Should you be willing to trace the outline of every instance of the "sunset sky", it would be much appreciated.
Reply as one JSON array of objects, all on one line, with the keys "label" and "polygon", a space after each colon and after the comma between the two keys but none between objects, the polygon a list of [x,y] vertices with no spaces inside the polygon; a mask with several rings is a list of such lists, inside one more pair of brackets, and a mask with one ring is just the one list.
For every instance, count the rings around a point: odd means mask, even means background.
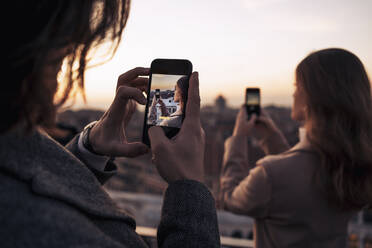
[{"label": "sunset sky", "polygon": [[179,79],[184,76],[182,75],[173,75],[157,74],[153,74],[152,77],[152,82],[151,86],[152,90],[157,89],[155,88],[162,90],[174,90],[178,80]]},{"label": "sunset sky", "polygon": [[136,66],[149,67],[152,60],[156,58],[176,58],[189,59],[193,64],[194,70],[199,71],[202,102],[204,105],[212,103],[217,95],[222,94],[227,98],[229,106],[237,106],[243,103],[245,86],[261,87],[261,99],[263,104],[273,104],[290,106],[292,102],[293,81],[294,70],[299,61],[312,51],[330,47],[341,47],[353,52],[362,60],[369,74],[372,70],[372,0],[364,0],[224,0],[133,0],[130,16],[124,34],[122,42],[113,59],[104,65],[90,69],[86,74],[86,89],[88,104],[84,106],[79,100],[75,106],[76,108],[91,107],[104,109],[108,107],[114,96],[117,77],[122,73]]}]

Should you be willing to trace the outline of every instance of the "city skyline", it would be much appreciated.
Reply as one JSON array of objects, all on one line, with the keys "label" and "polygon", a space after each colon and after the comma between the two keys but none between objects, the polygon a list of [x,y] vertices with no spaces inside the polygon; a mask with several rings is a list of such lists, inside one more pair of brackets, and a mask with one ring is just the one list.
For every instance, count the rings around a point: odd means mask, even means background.
[{"label": "city skyline", "polygon": [[[209,1],[174,1],[168,0],[150,1],[139,0],[133,1],[130,16],[120,45],[114,57],[106,64],[89,69],[86,74],[86,85],[87,105],[83,105],[81,100],[77,99],[76,109],[90,107],[104,109],[108,107],[114,96],[117,78],[120,74],[137,66],[149,67],[154,58],[176,58],[189,59],[193,64],[194,70],[199,71],[202,105],[212,104],[217,96],[221,94],[225,96],[230,106],[236,107],[244,103],[244,91],[247,86],[261,88],[261,101],[263,105],[273,104],[285,106],[291,106],[294,78],[294,71],[297,64],[312,51],[330,47],[340,47],[351,51],[361,59],[369,73],[372,71],[372,27],[372,18],[369,13],[372,8],[372,1],[360,0],[353,1],[341,0],[312,1],[296,0],[234,0],[227,3],[221,0]],[[96,58],[93,63],[100,62]]]}]

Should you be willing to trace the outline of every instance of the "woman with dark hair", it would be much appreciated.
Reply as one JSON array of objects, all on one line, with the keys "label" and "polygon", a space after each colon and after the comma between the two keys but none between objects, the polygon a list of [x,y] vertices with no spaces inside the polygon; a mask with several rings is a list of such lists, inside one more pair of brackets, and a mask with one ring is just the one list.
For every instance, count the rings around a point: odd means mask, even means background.
[{"label": "woman with dark hair", "polygon": [[[118,79],[115,97],[112,104],[99,121],[90,124],[64,148],[45,134],[44,128],[53,127],[56,111],[70,97],[79,92],[84,96],[84,74],[92,49],[103,43],[112,42],[112,53],[117,48],[128,17],[129,0],[77,0],[29,1],[15,0],[2,4],[2,10],[12,15],[8,23],[3,25],[4,39],[3,59],[6,63],[3,72],[3,86],[0,92],[0,104],[3,118],[0,124],[0,224],[1,247],[146,247],[145,243],[135,232],[135,221],[131,216],[119,208],[103,189],[101,185],[117,172],[116,165],[111,158],[120,156],[133,157],[146,153],[149,149],[143,143],[127,143],[125,128],[134,110],[136,102],[143,104],[147,103],[142,93],[147,88],[149,69],[138,67],[121,75]],[[195,71],[190,78],[189,104],[184,123],[187,128],[182,128],[176,138],[170,142],[160,128],[154,127],[149,130],[153,160],[160,174],[169,184],[165,194],[160,225],[158,231],[158,247],[186,246],[191,247],[219,247],[219,239],[216,214],[213,197],[202,183],[203,173],[204,138],[200,123],[200,104],[198,75]],[[63,62],[66,66],[64,84],[58,84],[57,78]]]},{"label": "woman with dark hair", "polygon": [[[233,212],[250,216],[255,218],[255,247],[346,247],[347,239],[348,223],[353,214],[372,203],[372,115],[371,88],[369,79],[362,63],[355,55],[342,49],[326,49],[309,54],[297,67],[292,119],[302,123],[304,127],[300,131],[300,142],[290,149],[282,134],[268,116],[253,117],[247,122],[245,108],[241,109],[237,118],[233,135],[225,142],[225,153],[221,183],[221,202],[224,208]],[[247,164],[247,138],[256,131],[262,136],[261,145],[267,156],[257,162],[256,166]]]},{"label": "woman with dark hair", "polygon": [[162,126],[175,127],[179,128],[182,124],[182,120],[186,102],[187,102],[187,94],[188,86],[187,77],[185,76],[180,78],[177,82],[175,87],[174,98],[174,102],[179,103],[179,107],[176,112],[173,113],[169,115],[169,119],[167,119],[163,120],[160,124]]}]

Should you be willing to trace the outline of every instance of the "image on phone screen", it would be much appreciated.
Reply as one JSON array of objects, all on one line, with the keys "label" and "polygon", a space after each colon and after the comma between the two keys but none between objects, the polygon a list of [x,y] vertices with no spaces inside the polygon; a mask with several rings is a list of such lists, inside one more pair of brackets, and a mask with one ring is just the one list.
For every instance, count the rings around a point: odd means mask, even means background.
[{"label": "image on phone screen", "polygon": [[177,128],[181,128],[187,96],[188,86],[187,75],[152,74],[151,86],[149,98],[149,106],[147,118],[147,125],[151,125]]},{"label": "image on phone screen", "polygon": [[248,92],[250,91],[247,92],[246,103],[248,105],[259,105],[260,103],[259,95],[258,92]]}]

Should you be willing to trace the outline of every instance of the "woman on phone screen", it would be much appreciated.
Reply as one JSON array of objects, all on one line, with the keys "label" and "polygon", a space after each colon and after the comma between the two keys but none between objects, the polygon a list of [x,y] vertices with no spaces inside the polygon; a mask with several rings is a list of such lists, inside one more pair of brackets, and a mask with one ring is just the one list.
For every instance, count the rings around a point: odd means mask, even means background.
[{"label": "woman on phone screen", "polygon": [[185,76],[180,78],[177,82],[175,87],[174,98],[174,102],[178,103],[179,104],[179,108],[174,113],[170,114],[168,119],[164,119],[160,124],[162,126],[175,127],[180,128],[182,124],[182,120],[184,112],[187,94],[188,87],[187,76],[186,78]]},{"label": "woman on phone screen", "polygon": [[[240,109],[233,134],[225,143],[225,152],[221,182],[221,203],[224,209],[255,218],[254,235],[256,247],[311,247],[338,248],[347,246],[348,223],[351,217],[358,211],[370,205],[372,201],[372,117],[371,88],[369,79],[362,63],[354,54],[342,49],[326,49],[312,53],[300,62],[296,69],[294,100],[291,118],[302,123],[304,128],[300,130],[300,142],[290,149],[280,131],[266,114],[247,121],[245,109]],[[247,163],[247,138],[254,132],[258,132],[262,138],[260,143],[267,156],[260,160],[254,165]]]}]

